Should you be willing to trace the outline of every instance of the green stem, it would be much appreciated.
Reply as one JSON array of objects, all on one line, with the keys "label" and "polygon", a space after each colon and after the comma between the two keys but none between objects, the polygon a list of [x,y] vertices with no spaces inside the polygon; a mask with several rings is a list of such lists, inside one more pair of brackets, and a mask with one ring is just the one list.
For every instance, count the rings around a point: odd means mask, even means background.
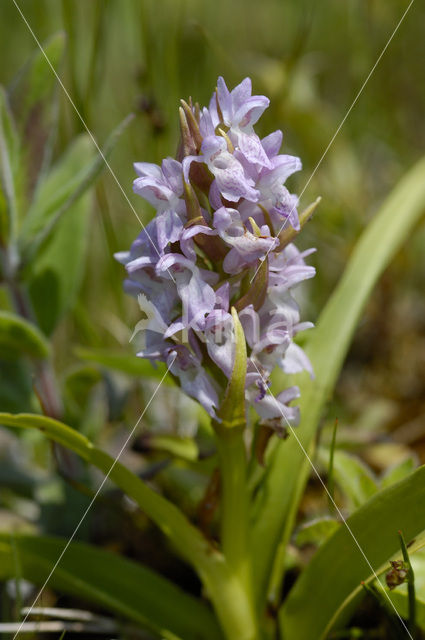
[{"label": "green stem", "polygon": [[220,480],[221,492],[220,496],[221,516],[221,537],[223,552],[229,564],[238,574],[246,573],[247,557],[247,533],[248,503],[246,475],[246,454],[242,431],[237,428],[232,429],[224,428],[217,433],[217,444],[220,467]]},{"label": "green stem", "polygon": [[221,494],[221,537],[223,553],[233,578],[240,587],[244,595],[245,602],[243,606],[246,610],[244,614],[244,634],[236,637],[243,638],[256,638],[256,625],[254,608],[248,534],[248,503],[247,476],[247,456],[243,436],[244,430],[240,427],[216,427],[218,456],[220,464]]}]

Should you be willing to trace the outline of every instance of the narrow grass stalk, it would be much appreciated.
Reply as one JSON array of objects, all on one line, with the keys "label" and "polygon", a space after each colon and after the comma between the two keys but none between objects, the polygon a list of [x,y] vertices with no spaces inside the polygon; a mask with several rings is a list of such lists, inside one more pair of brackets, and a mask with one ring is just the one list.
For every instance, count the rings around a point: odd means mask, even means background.
[{"label": "narrow grass stalk", "polygon": [[402,532],[400,530],[398,533],[404,561],[408,568],[407,582],[408,594],[408,605],[409,617],[408,622],[409,630],[413,638],[416,638],[416,604],[415,587],[414,572],[411,564],[409,555]]}]

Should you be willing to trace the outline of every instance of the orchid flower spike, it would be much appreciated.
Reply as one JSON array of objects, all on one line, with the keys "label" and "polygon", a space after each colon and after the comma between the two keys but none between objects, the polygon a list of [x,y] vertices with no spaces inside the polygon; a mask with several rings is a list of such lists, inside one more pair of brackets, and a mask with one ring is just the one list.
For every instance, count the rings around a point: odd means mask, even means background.
[{"label": "orchid flower spike", "polygon": [[200,403],[215,421],[220,421],[220,406],[231,378],[235,360],[235,309],[243,329],[246,345],[245,404],[253,407],[263,423],[282,435],[286,424],[295,425],[299,422],[299,409],[291,404],[299,395],[298,387],[291,386],[274,397],[268,392],[273,368],[279,367],[288,374],[312,370],[308,358],[294,340],[297,333],[314,325],[300,321],[299,309],[292,295],[294,287],[315,274],[315,269],[304,262],[312,250],[300,252],[292,242],[313,211],[312,207],[298,217],[298,197],[290,193],[284,183],[301,165],[299,158],[279,153],[282,142],[282,131],[276,131],[260,140],[253,127],[269,104],[268,97],[252,95],[251,79],[246,78],[230,92],[221,76],[208,108],[182,101],[180,109],[181,140],[177,159],[165,158],[160,166],[144,162],[134,164],[138,176],[134,181],[134,191],[155,207],[156,215],[134,242],[129,251],[115,255],[128,271],[124,289],[137,297],[146,319],[137,323],[136,332],[142,333],[143,343],[137,356],[167,364],[185,392]]}]

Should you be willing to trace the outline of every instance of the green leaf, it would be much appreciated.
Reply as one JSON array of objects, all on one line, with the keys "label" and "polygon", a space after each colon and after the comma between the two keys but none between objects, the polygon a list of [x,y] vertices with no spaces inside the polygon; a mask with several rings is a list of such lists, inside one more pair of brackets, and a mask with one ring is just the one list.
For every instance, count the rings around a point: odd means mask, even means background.
[{"label": "green leaf", "polygon": [[307,523],[300,527],[295,537],[295,541],[298,546],[303,546],[309,544],[320,546],[342,525],[339,522],[329,517],[323,517]]},{"label": "green leaf", "polygon": [[[355,456],[347,453],[341,450],[334,451],[333,475],[336,483],[344,494],[349,500],[351,508],[356,508],[360,506],[376,493],[378,487],[370,469],[365,464],[362,460]],[[329,459],[329,453],[327,449],[319,449],[318,454],[318,459],[325,467]]]},{"label": "green leaf", "polygon": [[89,228],[92,199],[90,193],[86,193],[70,208],[58,223],[54,231],[40,250],[36,260],[32,263],[30,276],[28,281],[30,298],[39,325],[46,335],[50,335],[65,312],[72,307],[75,301],[82,281],[89,238]]},{"label": "green leaf", "polygon": [[[58,82],[42,51],[38,49],[18,74],[9,91],[10,102],[17,124],[21,140],[25,142],[23,160],[26,171],[26,186],[22,185],[20,196],[21,204],[20,209],[26,209],[28,203],[31,199],[40,174],[48,163],[52,145],[56,132],[58,105],[57,95],[59,88]],[[65,46],[65,36],[62,32],[56,34],[42,45],[47,57],[55,70],[58,71],[63,57]]]},{"label": "green leaf", "polygon": [[[407,542],[425,532],[425,511],[422,507],[425,501],[425,466],[406,479],[380,492],[353,514],[347,521],[353,536],[344,525],[318,550],[295,584],[280,610],[279,619],[282,638],[295,638],[299,640],[324,639],[337,622],[341,624],[350,609],[349,605],[361,595],[361,581],[373,580],[373,573],[360,551],[360,547],[376,573],[382,572],[393,555],[400,553],[398,531],[402,530]],[[359,548],[353,538],[358,542]]]},{"label": "green leaf", "polygon": [[381,479],[380,484],[381,488],[385,488],[403,479],[409,475],[414,471],[417,466],[417,462],[414,456],[411,456],[389,468]]},{"label": "green leaf", "polygon": [[21,231],[21,239],[27,241],[40,232],[50,222],[52,217],[71,197],[77,188],[85,181],[95,159],[98,160],[98,154],[88,134],[83,133],[76,137],[42,182],[37,192],[36,197],[23,223]]},{"label": "green leaf", "polygon": [[[365,304],[380,275],[403,244],[424,211],[425,205],[425,159],[421,159],[405,176],[387,198],[381,209],[363,233],[355,248],[349,263],[339,283],[322,313],[315,329],[311,330],[306,349],[313,366],[316,378],[313,382],[306,373],[299,375],[297,381],[301,391],[301,423],[294,436],[285,441],[277,442],[269,466],[263,487],[258,493],[255,505],[252,535],[253,542],[252,555],[254,559],[256,580],[259,594],[266,594],[277,547],[281,544],[285,547],[291,533],[298,505],[311,470],[305,452],[312,456],[316,430],[325,405],[331,395]],[[274,380],[279,389],[287,385],[287,381],[282,376]]]},{"label": "green leaf", "polygon": [[199,456],[199,450],[197,445],[193,438],[187,437],[180,437],[168,434],[166,435],[154,434],[147,433],[141,440],[141,444],[149,450],[161,451],[171,455],[174,457],[193,462],[198,460]]},{"label": "green leaf", "polygon": [[[184,640],[214,640],[222,637],[213,614],[203,602],[187,594],[167,580],[149,569],[110,552],[79,542],[74,542],[69,545],[49,581],[49,587],[96,604],[143,627],[160,633],[162,637],[176,636]],[[18,554],[22,578],[41,586],[51,572],[68,543],[65,539],[24,535],[15,535],[13,540],[14,550],[9,534],[0,534],[0,580],[15,578],[15,567],[14,552]]]},{"label": "green leaf", "polygon": [[5,246],[9,244],[9,239],[13,239],[15,233],[17,221],[16,192],[16,177],[19,171],[19,141],[4,89],[0,86],[0,242]]},{"label": "green leaf", "polygon": [[42,182],[36,193],[36,197],[23,223],[20,233],[20,241],[21,249],[27,261],[32,257],[42,242],[46,240],[61,217],[95,181],[105,165],[105,160],[112,150],[120,136],[133,117],[129,116],[114,130],[106,142],[101,155],[88,134],[80,134]]},{"label": "green leaf", "polygon": [[[106,368],[140,378],[150,378],[161,379],[166,371],[166,367],[160,362],[155,369],[151,363],[146,360],[136,357],[135,354],[127,354],[122,351],[115,353],[113,351],[104,349],[90,349],[81,347],[76,349],[76,355],[83,360],[95,363]],[[164,384],[174,385],[172,378],[164,378]]]},{"label": "green leaf", "polygon": [[50,350],[49,344],[44,336],[38,328],[30,322],[11,312],[4,311],[0,311],[0,357],[9,357],[19,355],[26,355],[35,358],[42,359],[48,357]]}]

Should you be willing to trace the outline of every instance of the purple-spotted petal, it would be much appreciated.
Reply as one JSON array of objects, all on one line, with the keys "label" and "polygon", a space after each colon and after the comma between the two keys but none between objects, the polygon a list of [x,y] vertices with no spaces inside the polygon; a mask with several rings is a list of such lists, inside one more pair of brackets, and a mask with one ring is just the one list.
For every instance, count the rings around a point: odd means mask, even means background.
[{"label": "purple-spotted petal", "polygon": [[240,151],[249,162],[263,167],[272,168],[272,163],[266,154],[259,138],[256,134],[248,134],[241,131],[236,134]]},{"label": "purple-spotted petal", "polygon": [[169,272],[174,276],[179,296],[182,302],[183,312],[183,320],[185,328],[194,327],[202,328],[204,321],[205,315],[214,309],[215,302],[215,294],[214,290],[201,276],[199,269],[195,266],[191,260],[179,254],[168,254],[159,260],[156,269],[158,273],[165,275]]},{"label": "purple-spotted petal", "polygon": [[251,127],[256,123],[270,103],[269,99],[264,96],[253,96],[242,102],[235,112],[233,118],[234,123],[240,128]]}]

